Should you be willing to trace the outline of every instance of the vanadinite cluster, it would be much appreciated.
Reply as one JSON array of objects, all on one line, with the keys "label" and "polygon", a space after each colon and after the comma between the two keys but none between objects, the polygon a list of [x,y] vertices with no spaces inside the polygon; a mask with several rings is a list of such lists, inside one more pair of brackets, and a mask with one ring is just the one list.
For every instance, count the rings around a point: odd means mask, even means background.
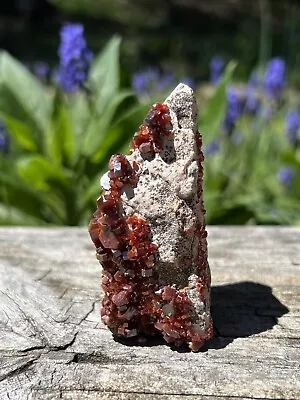
[{"label": "vanadinite cluster", "polygon": [[96,250],[97,257],[102,266],[102,286],[104,293],[101,315],[103,323],[107,325],[116,336],[133,337],[141,334],[152,335],[160,331],[166,341],[178,345],[187,343],[193,351],[197,351],[212,334],[212,323],[210,313],[210,274],[207,258],[207,249],[202,192],[202,166],[201,137],[197,129],[197,108],[193,91],[187,86],[180,83],[164,103],[154,104],[139,129],[134,135],[131,144],[130,155],[115,154],[109,159],[108,171],[101,179],[103,194],[97,201],[97,209],[89,226],[89,231]]}]

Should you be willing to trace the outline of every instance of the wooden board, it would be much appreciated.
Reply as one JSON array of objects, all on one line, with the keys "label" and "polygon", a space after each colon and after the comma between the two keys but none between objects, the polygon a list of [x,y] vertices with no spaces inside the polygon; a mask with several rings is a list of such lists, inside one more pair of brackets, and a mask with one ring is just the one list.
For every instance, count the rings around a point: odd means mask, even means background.
[{"label": "wooden board", "polygon": [[185,349],[175,350],[165,345],[159,338],[125,344],[117,342],[100,321],[100,269],[86,230],[78,228],[45,229],[35,228],[0,228],[0,399],[89,399],[139,400],[202,399],[300,399],[300,234],[300,228],[282,227],[209,227],[209,257],[213,280],[212,299],[215,336],[200,353],[190,353]]}]

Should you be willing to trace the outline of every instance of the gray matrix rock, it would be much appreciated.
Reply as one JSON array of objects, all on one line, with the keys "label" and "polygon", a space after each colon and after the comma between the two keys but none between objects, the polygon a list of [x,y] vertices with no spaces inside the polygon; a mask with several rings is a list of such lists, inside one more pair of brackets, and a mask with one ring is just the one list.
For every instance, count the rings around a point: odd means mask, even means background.
[{"label": "gray matrix rock", "polygon": [[[103,287],[106,294],[103,302],[102,319],[117,336],[135,336],[142,332],[150,334],[161,331],[166,341],[178,345],[187,342],[192,350],[198,350],[207,338],[212,336],[212,323],[210,313],[210,274],[207,258],[207,248],[202,191],[202,165],[201,138],[197,126],[197,106],[193,90],[184,84],[179,84],[164,103],[155,103],[137,133],[134,135],[131,154],[121,159],[118,155],[112,157],[109,166],[109,172],[100,180],[104,190],[103,196],[98,199],[98,208],[90,227],[90,232],[96,246],[99,259],[103,267]],[[106,222],[109,212],[119,217],[110,222]],[[104,207],[113,199],[115,205],[108,212]]]}]

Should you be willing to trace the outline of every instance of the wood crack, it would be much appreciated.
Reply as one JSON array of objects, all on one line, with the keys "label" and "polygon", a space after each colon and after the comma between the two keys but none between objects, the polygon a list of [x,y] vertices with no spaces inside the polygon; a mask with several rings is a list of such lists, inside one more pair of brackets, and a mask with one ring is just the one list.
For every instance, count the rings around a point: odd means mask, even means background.
[{"label": "wood crack", "polygon": [[[101,323],[98,315],[99,299],[95,294],[100,292],[100,272],[85,229],[0,228],[0,288],[1,292],[0,311],[0,398],[11,400],[43,400],[61,398],[67,400],[93,400],[97,399],[132,400],[210,399],[227,400],[300,399],[299,341],[300,323],[299,305],[300,285],[298,266],[291,264],[290,259],[296,260],[300,251],[300,228],[270,227],[209,227],[209,259],[212,271],[212,311],[214,320],[215,336],[200,353],[192,354],[183,349],[177,351],[154,338],[145,343],[122,343],[115,341],[112,335]],[[16,248],[27,248],[29,255],[14,268],[15,260],[1,261],[12,243],[16,243]],[[37,282],[36,277],[41,277],[50,269],[52,273]],[[34,251],[30,249],[39,249],[38,261]]]},{"label": "wood crack", "polygon": [[58,346],[53,346],[55,347],[49,346],[48,349],[50,351],[55,351],[66,350],[74,344],[77,336],[78,335],[78,331],[76,332],[75,332],[73,337],[68,343]]},{"label": "wood crack", "polygon": [[33,363],[39,359],[40,355],[38,355],[38,356],[34,358],[29,360],[22,365],[10,371],[5,374],[0,376],[0,382],[4,381],[4,380],[9,378],[14,377],[23,373],[29,368],[33,365]]},{"label": "wood crack", "polygon": [[79,324],[83,323],[82,322],[87,320],[87,319],[95,310],[96,302],[97,304],[98,300],[96,300],[92,302],[91,309],[80,319]]},{"label": "wood crack", "polygon": [[222,399],[255,400],[270,400],[274,399],[279,400],[297,400],[294,398],[288,398],[278,397],[274,398],[258,397],[244,397],[233,395],[214,395],[203,393],[199,394],[172,392],[165,392],[143,391],[128,391],[120,390],[116,391],[110,390],[88,389],[89,390],[83,389],[76,389],[70,390],[60,389],[59,394],[60,392],[60,398],[64,399],[64,393],[87,393],[85,394],[92,393],[101,393],[102,395],[107,394],[117,394],[134,395],[169,396],[174,396],[180,398],[178,399],[191,397],[193,398],[201,396],[205,396],[205,398],[210,398],[218,400],[218,399]]}]

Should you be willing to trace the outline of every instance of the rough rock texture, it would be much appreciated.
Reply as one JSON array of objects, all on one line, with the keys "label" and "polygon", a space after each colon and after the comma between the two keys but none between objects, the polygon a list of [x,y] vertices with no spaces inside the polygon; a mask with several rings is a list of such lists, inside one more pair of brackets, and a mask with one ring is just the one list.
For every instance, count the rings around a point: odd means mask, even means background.
[{"label": "rough rock texture", "polygon": [[124,193],[123,198],[126,213],[134,212],[150,222],[153,240],[159,247],[159,258],[156,264],[159,272],[160,284],[175,283],[181,288],[188,286],[188,278],[194,273],[199,273],[199,262],[205,264],[204,275],[209,276],[207,260],[206,235],[202,239],[199,230],[204,230],[204,221],[202,199],[202,173],[201,162],[203,158],[201,151],[200,137],[197,128],[197,107],[193,91],[188,86],[180,84],[164,102],[169,106],[173,128],[173,135],[163,137],[163,150],[148,161],[137,149],[128,159],[137,161],[139,165],[139,179],[137,187],[134,192],[134,197],[129,200]]},{"label": "rough rock texture", "polygon": [[[192,350],[198,350],[207,338],[212,336],[212,326],[210,314],[210,274],[207,258],[207,248],[202,195],[202,166],[201,137],[197,129],[197,107],[193,91],[187,86],[180,83],[165,102],[167,107],[160,103],[155,104],[138,131],[134,137],[131,155],[127,156],[127,161],[117,156],[111,159],[108,173],[100,180],[104,191],[103,197],[98,199],[98,207],[89,229],[104,270],[102,283],[106,294],[103,303],[102,319],[116,335],[134,336],[141,332],[150,334],[160,330],[167,342],[174,342],[177,346],[186,341]],[[141,256],[133,256],[132,236],[138,229],[147,231],[141,239],[142,248],[153,246],[146,256],[141,252]],[[137,145],[137,135],[151,136],[152,132],[154,136],[153,141]],[[137,229],[130,221],[134,219]],[[107,205],[112,208],[107,212]],[[151,332],[150,325],[155,328]],[[128,160],[133,170],[127,164]]]}]

